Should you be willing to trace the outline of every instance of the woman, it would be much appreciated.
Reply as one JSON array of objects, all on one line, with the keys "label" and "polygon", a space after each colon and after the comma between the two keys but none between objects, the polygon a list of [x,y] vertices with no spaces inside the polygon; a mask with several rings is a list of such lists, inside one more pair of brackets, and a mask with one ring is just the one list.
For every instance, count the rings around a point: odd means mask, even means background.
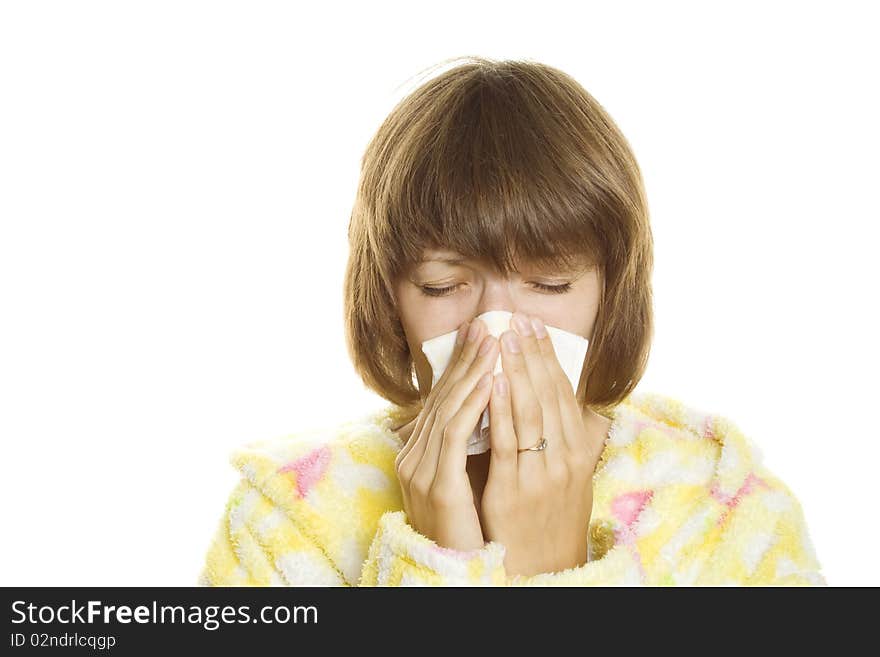
[{"label": "woman", "polygon": [[[577,82],[559,70],[538,63],[473,58],[423,84],[394,108],[367,148],[349,231],[350,253],[345,282],[346,337],[350,355],[363,382],[389,402],[388,407],[343,424],[246,445],[231,455],[243,477],[228,501],[198,582],[207,585],[612,585],[752,584],[825,585],[800,506],[788,487],[761,464],[759,450],[725,417],[700,412],[670,397],[635,390],[647,364],[652,334],[652,240],[642,179],[629,145],[607,113]],[[566,380],[546,332],[546,324],[590,339],[577,390]],[[422,342],[458,329],[454,359],[434,386]],[[465,444],[487,407],[490,414],[490,451],[468,456]],[[498,341],[476,317],[489,310],[512,311],[516,320]],[[504,372],[491,375],[500,352]]]}]

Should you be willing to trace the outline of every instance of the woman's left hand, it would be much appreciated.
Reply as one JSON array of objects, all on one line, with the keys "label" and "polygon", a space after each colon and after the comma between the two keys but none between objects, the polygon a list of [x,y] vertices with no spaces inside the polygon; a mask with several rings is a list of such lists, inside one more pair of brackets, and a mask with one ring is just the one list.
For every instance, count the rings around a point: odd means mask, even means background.
[{"label": "woman's left hand", "polygon": [[[569,380],[558,361],[551,341],[539,319],[533,323],[528,326],[501,334],[503,372],[495,376],[490,402],[490,462],[488,478],[481,499],[483,530],[486,539],[502,543],[507,548],[504,563],[508,575],[529,575],[558,571],[586,564],[588,534],[593,500],[592,477],[604,446],[604,441],[589,434]],[[538,444],[543,436],[547,440],[546,449],[539,451],[518,451]],[[510,349],[506,340],[515,337],[521,347],[518,352]]]}]

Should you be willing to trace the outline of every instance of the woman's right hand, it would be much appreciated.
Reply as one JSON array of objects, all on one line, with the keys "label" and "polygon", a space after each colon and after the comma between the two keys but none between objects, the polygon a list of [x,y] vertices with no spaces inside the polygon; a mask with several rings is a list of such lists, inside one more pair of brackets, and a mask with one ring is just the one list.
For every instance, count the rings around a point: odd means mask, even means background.
[{"label": "woman's right hand", "polygon": [[[396,457],[395,465],[403,496],[405,512],[412,527],[441,546],[464,551],[483,547],[484,540],[467,471],[467,442],[489,402],[493,371],[498,355],[498,340],[487,332],[484,322],[476,318],[472,323],[459,329],[457,341],[449,365],[429,393],[408,441]],[[485,374],[484,387],[477,386]],[[470,327],[476,329],[471,341]],[[480,354],[481,347],[489,349]]]}]

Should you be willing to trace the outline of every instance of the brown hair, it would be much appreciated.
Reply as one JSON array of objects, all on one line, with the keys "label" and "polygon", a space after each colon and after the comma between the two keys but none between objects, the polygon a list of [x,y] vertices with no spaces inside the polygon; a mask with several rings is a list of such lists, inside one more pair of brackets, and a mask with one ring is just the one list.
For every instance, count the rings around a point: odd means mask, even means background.
[{"label": "brown hair", "polygon": [[583,373],[579,403],[604,414],[631,393],[645,371],[653,332],[652,290],[653,242],[641,172],[626,139],[601,105],[574,79],[558,69],[536,62],[467,57],[464,62],[424,83],[396,105],[370,141],[361,161],[361,173],[348,231],[350,253],[344,279],[344,311],[347,348],[357,372],[367,387],[399,406],[416,409],[421,397],[413,378],[414,366],[393,295],[394,282],[423,256],[424,248],[451,249],[466,257],[486,259],[505,274],[515,270],[517,259],[564,266],[585,256],[599,267],[603,286],[596,320]]}]

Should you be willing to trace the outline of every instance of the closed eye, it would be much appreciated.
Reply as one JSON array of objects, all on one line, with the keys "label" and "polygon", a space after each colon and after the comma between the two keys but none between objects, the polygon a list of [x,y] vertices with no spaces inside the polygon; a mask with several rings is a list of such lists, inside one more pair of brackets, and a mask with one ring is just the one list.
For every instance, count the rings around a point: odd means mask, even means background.
[{"label": "closed eye", "polygon": [[[435,288],[427,286],[420,286],[421,292],[427,296],[437,297],[447,296],[453,293],[460,285],[454,285],[442,288]],[[569,292],[572,286],[570,282],[559,285],[548,285],[536,282],[531,284],[541,291],[554,294],[561,294]]]}]

